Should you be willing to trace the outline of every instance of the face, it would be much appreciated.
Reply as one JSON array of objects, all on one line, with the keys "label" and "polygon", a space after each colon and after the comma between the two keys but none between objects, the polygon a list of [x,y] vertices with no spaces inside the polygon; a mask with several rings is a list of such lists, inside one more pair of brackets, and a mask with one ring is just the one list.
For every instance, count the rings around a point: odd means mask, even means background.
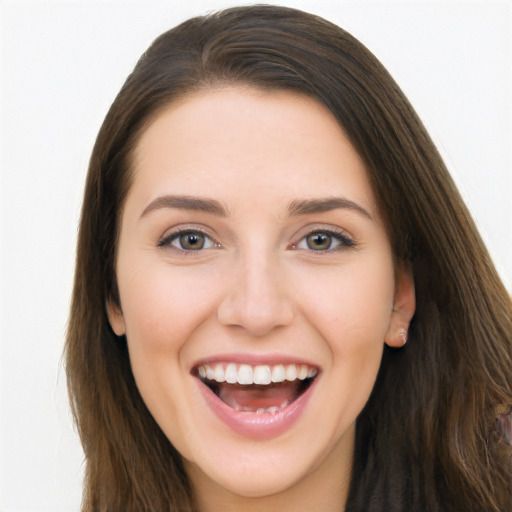
[{"label": "face", "polygon": [[135,151],[133,182],[123,210],[116,268],[121,307],[109,306],[109,319],[116,334],[126,334],[133,374],[144,401],[165,434],[182,455],[188,475],[196,488],[217,488],[242,496],[262,496],[282,492],[318,476],[351,467],[355,420],[370,395],[379,366],[384,343],[400,346],[415,305],[409,274],[395,265],[390,243],[362,162],[331,114],[314,100],[287,92],[266,93],[250,89],[226,88],[189,95],[160,114],[145,131]]}]

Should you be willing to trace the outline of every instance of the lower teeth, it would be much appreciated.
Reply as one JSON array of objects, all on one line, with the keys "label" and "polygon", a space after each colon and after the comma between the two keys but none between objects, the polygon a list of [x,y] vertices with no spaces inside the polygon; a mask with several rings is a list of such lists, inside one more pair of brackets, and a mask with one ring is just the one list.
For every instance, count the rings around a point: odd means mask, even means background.
[{"label": "lower teeth", "polygon": [[[258,385],[244,386],[236,384],[231,384],[214,382],[208,379],[201,379],[206,386],[219,398],[226,404],[233,409],[239,412],[245,412],[255,414],[269,414],[274,415],[286,407],[296,399],[309,388],[315,377],[312,377],[296,383],[286,382],[282,384],[274,384],[268,387]],[[241,404],[238,403],[236,394],[242,391],[244,396],[240,400]],[[262,406],[262,401],[268,403],[275,403],[266,407]],[[281,387],[281,392],[275,393],[281,397],[276,396],[272,397],[273,391],[278,391]],[[279,399],[284,401],[279,405],[275,405]],[[252,393],[252,400],[247,393]]]},{"label": "lower teeth", "polygon": [[262,414],[266,413],[275,414],[282,409],[289,405],[289,401],[285,401],[279,406],[271,406],[267,408],[259,408],[255,410],[253,408],[240,406],[237,403],[233,408],[240,412],[249,412],[258,414]]}]

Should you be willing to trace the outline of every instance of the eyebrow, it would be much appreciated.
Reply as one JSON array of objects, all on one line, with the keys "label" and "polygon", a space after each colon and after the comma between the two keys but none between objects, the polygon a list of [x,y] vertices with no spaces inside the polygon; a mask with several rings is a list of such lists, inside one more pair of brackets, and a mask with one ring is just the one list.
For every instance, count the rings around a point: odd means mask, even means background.
[{"label": "eyebrow", "polygon": [[[145,216],[152,211],[162,209],[171,209],[173,208],[206,212],[217,216],[224,217],[228,217],[228,210],[223,204],[215,199],[185,195],[165,195],[157,198],[148,205],[141,214],[141,218]],[[294,200],[288,205],[288,215],[291,217],[325,212],[337,209],[348,209],[358,212],[369,219],[373,220],[371,215],[363,207],[352,201],[343,197],[329,197],[325,198]]]},{"label": "eyebrow", "polygon": [[141,215],[141,219],[143,217],[152,211],[160,209],[173,208],[198,211],[209,213],[217,216],[224,217],[228,216],[228,211],[222,204],[222,203],[214,199],[183,195],[164,195],[166,196],[161,196],[152,201],[144,210]]},{"label": "eyebrow", "polygon": [[330,211],[336,209],[347,209],[355,211],[361,214],[371,220],[374,220],[368,211],[358,204],[346,198],[334,196],[334,197],[300,200],[295,200],[290,203],[288,207],[288,212],[290,217],[316,213],[320,213]]}]

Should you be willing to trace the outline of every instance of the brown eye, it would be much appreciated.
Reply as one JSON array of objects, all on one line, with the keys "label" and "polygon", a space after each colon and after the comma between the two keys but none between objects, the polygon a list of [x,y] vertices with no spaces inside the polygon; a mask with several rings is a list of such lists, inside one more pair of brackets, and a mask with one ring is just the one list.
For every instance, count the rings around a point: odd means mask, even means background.
[{"label": "brown eye", "polygon": [[356,245],[354,241],[345,234],[338,232],[327,230],[319,230],[311,232],[300,240],[297,244],[292,247],[295,249],[306,250],[318,252],[330,252],[353,247]]},{"label": "brown eye", "polygon": [[[179,242],[179,248],[185,250],[198,250],[202,249],[205,245],[205,237],[202,233],[196,232],[192,232],[188,233],[182,233],[172,242]],[[176,246],[176,243],[172,244]]]},{"label": "brown eye", "polygon": [[326,233],[313,233],[306,237],[307,245],[308,249],[317,251],[321,251],[330,249],[332,244],[332,236]]},{"label": "brown eye", "polygon": [[184,231],[176,232],[162,239],[158,244],[159,247],[167,247],[176,249],[182,251],[198,251],[213,248],[219,246],[211,238],[202,232],[197,230],[186,230]]}]

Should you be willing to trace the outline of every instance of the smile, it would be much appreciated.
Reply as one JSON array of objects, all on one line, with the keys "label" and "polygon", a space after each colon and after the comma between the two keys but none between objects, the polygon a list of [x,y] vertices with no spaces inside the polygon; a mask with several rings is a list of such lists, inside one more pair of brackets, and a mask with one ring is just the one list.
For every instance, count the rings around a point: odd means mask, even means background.
[{"label": "smile", "polygon": [[272,383],[280,383],[286,381],[292,382],[298,379],[303,380],[314,377],[317,373],[316,369],[307,365],[299,365],[293,364],[285,365],[281,364],[273,365],[256,365],[228,363],[230,364],[218,363],[214,365],[205,364],[198,367],[197,371],[200,377],[209,381],[214,381],[218,383],[222,383],[246,385],[268,385]]},{"label": "smile", "polygon": [[192,373],[202,382],[201,389],[208,403],[218,417],[240,434],[255,438],[266,438],[275,436],[289,428],[300,415],[307,401],[306,397],[318,374],[318,369],[313,366],[305,364],[277,364],[273,365],[259,364],[253,365],[222,362],[200,364]]}]

